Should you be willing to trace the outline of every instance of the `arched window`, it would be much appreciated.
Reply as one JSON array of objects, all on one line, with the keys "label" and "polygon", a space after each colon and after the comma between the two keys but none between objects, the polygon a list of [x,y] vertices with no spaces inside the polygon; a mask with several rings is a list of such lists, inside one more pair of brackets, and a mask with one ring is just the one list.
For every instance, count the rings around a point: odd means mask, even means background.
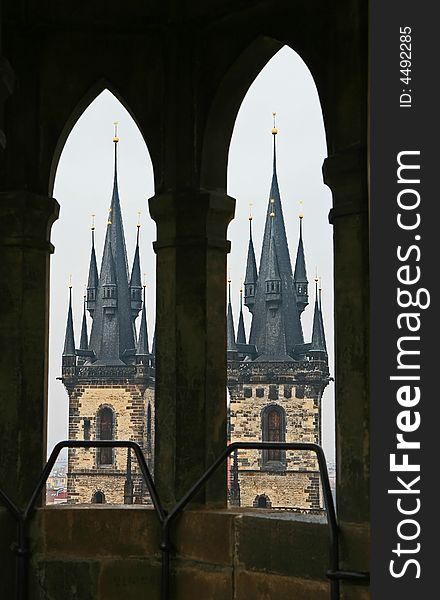
[{"label": "arched window", "polygon": [[256,508],[271,508],[272,506],[272,502],[271,502],[269,497],[265,494],[261,494],[261,495],[256,496],[253,502],[253,507]]},{"label": "arched window", "polygon": [[105,503],[105,496],[103,492],[101,491],[96,491],[93,496],[92,501],[93,504],[101,504]]},{"label": "arched window", "polygon": [[[277,405],[269,405],[262,411],[262,440],[268,442],[281,442],[285,441],[285,412],[283,408]],[[263,460],[262,462],[263,468],[273,468],[275,469],[284,468],[285,458],[285,451],[277,449],[269,449],[263,451]]]},{"label": "arched window", "polygon": [[[114,437],[114,419],[113,412],[110,407],[105,406],[99,409],[97,416],[97,440],[112,440]],[[98,448],[97,458],[99,466],[110,465],[113,463],[113,450],[110,446],[109,448]]]}]

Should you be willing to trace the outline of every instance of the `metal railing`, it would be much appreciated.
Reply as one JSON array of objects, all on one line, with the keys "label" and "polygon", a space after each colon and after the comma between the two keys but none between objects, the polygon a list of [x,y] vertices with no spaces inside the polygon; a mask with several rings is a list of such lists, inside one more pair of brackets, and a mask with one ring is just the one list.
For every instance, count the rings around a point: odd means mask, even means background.
[{"label": "metal railing", "polygon": [[234,442],[229,445],[191,488],[174,506],[168,513],[164,510],[140,446],[133,441],[74,441],[68,440],[59,443],[55,446],[40,476],[36,486],[26,507],[22,511],[0,488],[0,499],[17,522],[18,538],[15,551],[17,555],[16,584],[16,600],[27,600],[27,574],[29,550],[28,539],[28,526],[35,509],[36,504],[59,454],[63,448],[98,448],[103,447],[128,448],[134,451],[147,486],[155,512],[161,527],[161,541],[160,548],[162,556],[161,587],[161,600],[170,600],[170,557],[171,553],[170,532],[172,523],[232,452],[240,450],[289,450],[310,451],[316,454],[320,472],[323,495],[329,529],[329,559],[330,565],[326,575],[330,582],[330,600],[339,600],[339,581],[343,580],[365,584],[369,584],[369,573],[365,572],[340,570],[339,565],[339,529],[323,449],[318,444],[297,442]]}]

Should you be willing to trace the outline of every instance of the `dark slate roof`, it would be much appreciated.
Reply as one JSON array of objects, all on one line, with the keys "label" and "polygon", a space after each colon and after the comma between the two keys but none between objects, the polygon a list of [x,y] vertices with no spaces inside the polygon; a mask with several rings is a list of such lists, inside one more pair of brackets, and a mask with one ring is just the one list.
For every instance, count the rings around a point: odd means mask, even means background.
[{"label": "dark slate roof", "polygon": [[[134,325],[131,313],[131,304],[128,280],[128,265],[117,179],[117,143],[115,144],[114,182],[108,222],[100,273],[96,296],[96,303],[89,345],[90,350],[94,351],[97,358],[98,364],[122,364],[121,356],[132,356],[135,351],[135,338]],[[103,285],[115,282],[117,286],[117,305],[114,315],[110,317],[104,313]]]},{"label": "dark slate roof", "polygon": [[272,281],[280,279],[280,275],[279,271],[275,240],[274,225],[275,213],[271,213],[271,222],[269,239],[269,243],[268,264],[266,274],[266,280]]},{"label": "dark slate roof", "polygon": [[228,307],[227,308],[227,352],[236,352],[237,350],[236,344],[235,333],[231,300],[231,284],[229,281]]},{"label": "dark slate roof", "polygon": [[147,327],[146,306],[146,289],[144,285],[143,296],[143,302],[139,332],[139,336],[137,346],[137,355],[149,355],[148,331]]},{"label": "dark slate roof", "polygon": [[80,344],[80,350],[88,350],[88,334],[87,329],[86,308],[86,297],[84,297],[84,305],[82,323],[81,333]]},{"label": "dark slate roof", "polygon": [[89,267],[88,284],[87,288],[96,288],[98,284],[99,277],[98,276],[97,264],[96,257],[94,241],[94,228],[92,228],[92,242],[90,262]]},{"label": "dark slate roof", "polygon": [[[305,343],[297,308],[294,282],[287,239],[286,234],[276,168],[276,151],[274,134],[273,163],[273,171],[272,182],[269,197],[256,291],[254,308],[249,343],[256,346],[259,356],[258,360],[292,360],[291,355],[295,346]],[[281,299],[279,307],[275,312],[270,310],[266,303],[265,288],[265,283],[268,278],[270,263],[269,255],[270,249],[271,227],[273,227],[273,246],[277,261],[277,265],[281,282]],[[272,211],[276,214],[273,218],[269,215]],[[276,202],[271,203],[272,197]]]},{"label": "dark slate roof", "polygon": [[130,283],[130,287],[135,287],[142,288],[141,274],[139,252],[139,232],[140,228],[138,225],[137,232],[137,236],[136,247],[133,262],[131,273]]},{"label": "dark slate roof", "polygon": [[318,294],[318,289],[317,280],[315,280],[315,298],[314,315],[312,333],[312,339],[310,347],[310,352],[316,352],[323,353],[327,354],[326,344],[323,321],[321,309],[320,304],[320,300]]},{"label": "dark slate roof", "polygon": [[249,220],[250,233],[248,249],[247,261],[245,279],[244,284],[255,284],[257,281],[257,269],[254,249],[252,235],[252,217],[250,217]]},{"label": "dark slate roof", "polygon": [[242,308],[243,302],[243,291],[244,290],[240,289],[240,311],[238,327],[237,332],[237,341],[236,339],[237,344],[246,344],[246,336],[244,324],[243,312]]},{"label": "dark slate roof", "polygon": [[74,331],[73,324],[72,301],[72,289],[70,286],[69,291],[69,303],[67,319],[65,337],[64,347],[63,352],[63,356],[75,356],[75,348]]},{"label": "dark slate roof", "polygon": [[300,229],[298,247],[297,251],[295,268],[294,275],[294,283],[308,283],[306,268],[302,235],[302,217],[300,217]]}]

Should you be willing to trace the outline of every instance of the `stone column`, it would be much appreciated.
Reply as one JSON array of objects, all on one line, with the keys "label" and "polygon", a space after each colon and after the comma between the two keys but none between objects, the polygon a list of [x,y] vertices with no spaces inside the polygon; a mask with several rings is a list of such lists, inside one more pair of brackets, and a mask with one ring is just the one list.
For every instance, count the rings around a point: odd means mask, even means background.
[{"label": "stone column", "polygon": [[[234,214],[235,200],[221,193],[195,190],[158,195],[150,199],[150,212],[157,225],[157,240],[154,245],[157,256],[156,371],[155,472],[156,484],[167,507],[181,497],[202,474],[226,446],[226,257],[231,245],[226,239],[227,227]],[[226,506],[226,464],[200,493],[199,503],[209,506]]]},{"label": "stone column", "polygon": [[23,506],[30,496],[46,459],[48,323],[49,273],[49,255],[54,251],[49,239],[51,226],[58,216],[59,206],[55,200],[26,191],[0,192],[0,243],[1,249],[0,278],[0,438],[3,442],[0,460],[0,484],[11,498]]},{"label": "stone column", "polygon": [[[341,532],[340,559],[341,568],[369,571],[369,338],[369,225],[367,171],[367,157],[365,148],[353,147],[348,150],[327,158],[323,169],[325,182],[333,192],[333,208],[328,217],[334,228],[335,331],[336,393],[335,397],[337,474],[337,493],[338,515]],[[341,582],[341,598],[366,598],[368,593],[365,588]]]}]

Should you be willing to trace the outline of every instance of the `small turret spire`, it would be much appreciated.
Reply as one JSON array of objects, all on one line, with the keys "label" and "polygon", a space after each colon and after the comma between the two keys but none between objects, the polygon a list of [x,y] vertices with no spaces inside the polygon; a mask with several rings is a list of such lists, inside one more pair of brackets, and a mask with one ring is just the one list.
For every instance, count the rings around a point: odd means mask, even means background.
[{"label": "small turret spire", "polygon": [[302,227],[303,219],[304,218],[302,212],[299,216],[299,237],[296,260],[294,274],[294,280],[298,311],[300,316],[308,304],[308,281],[307,276],[303,240],[303,231]]},{"label": "small turret spire", "polygon": [[142,292],[141,271],[140,266],[139,243],[140,222],[137,223],[137,234],[136,245],[132,268],[131,272],[130,285],[131,309],[133,320],[137,317],[142,306]]},{"label": "small turret spire", "polygon": [[[67,357],[75,359],[75,348],[74,331],[73,322],[72,299],[72,285],[70,280],[69,287],[69,303],[67,319],[65,337],[64,347],[63,352],[63,358]],[[63,364],[65,362],[63,359]]]},{"label": "small turret spire", "polygon": [[95,240],[94,236],[95,230],[95,214],[92,214],[91,239],[91,253],[90,258],[88,279],[87,290],[87,308],[92,318],[93,318],[96,305],[96,294],[99,280],[98,275],[95,247]]},{"label": "small turret spire", "polygon": [[143,290],[143,298],[141,318],[137,348],[136,355],[140,357],[149,355],[148,331],[147,327],[146,306],[146,286],[144,283]]},{"label": "small turret spire", "polygon": [[81,330],[80,347],[78,347],[82,350],[88,350],[88,334],[87,329],[86,308],[86,295],[84,295],[83,311],[82,326]]},{"label": "small turret spire", "polygon": [[238,327],[237,332],[237,343],[242,344],[246,344],[246,336],[244,324],[243,309],[243,290],[244,289],[240,288],[240,311]]},{"label": "small turret spire", "polygon": [[313,324],[312,333],[312,339],[310,349],[311,354],[318,358],[326,357],[327,355],[326,343],[322,315],[320,307],[320,292],[318,289],[318,277],[315,277],[315,303]]},{"label": "small turret spire", "polygon": [[234,325],[232,308],[231,299],[231,280],[229,277],[228,282],[228,297],[227,320],[227,352],[229,357],[231,352],[236,354],[237,350]]},{"label": "small turret spire", "polygon": [[249,204],[250,209],[249,218],[249,239],[247,259],[244,287],[244,303],[252,314],[255,301],[255,292],[258,278],[254,248],[252,236],[252,221],[253,219],[251,209],[252,203]]}]

